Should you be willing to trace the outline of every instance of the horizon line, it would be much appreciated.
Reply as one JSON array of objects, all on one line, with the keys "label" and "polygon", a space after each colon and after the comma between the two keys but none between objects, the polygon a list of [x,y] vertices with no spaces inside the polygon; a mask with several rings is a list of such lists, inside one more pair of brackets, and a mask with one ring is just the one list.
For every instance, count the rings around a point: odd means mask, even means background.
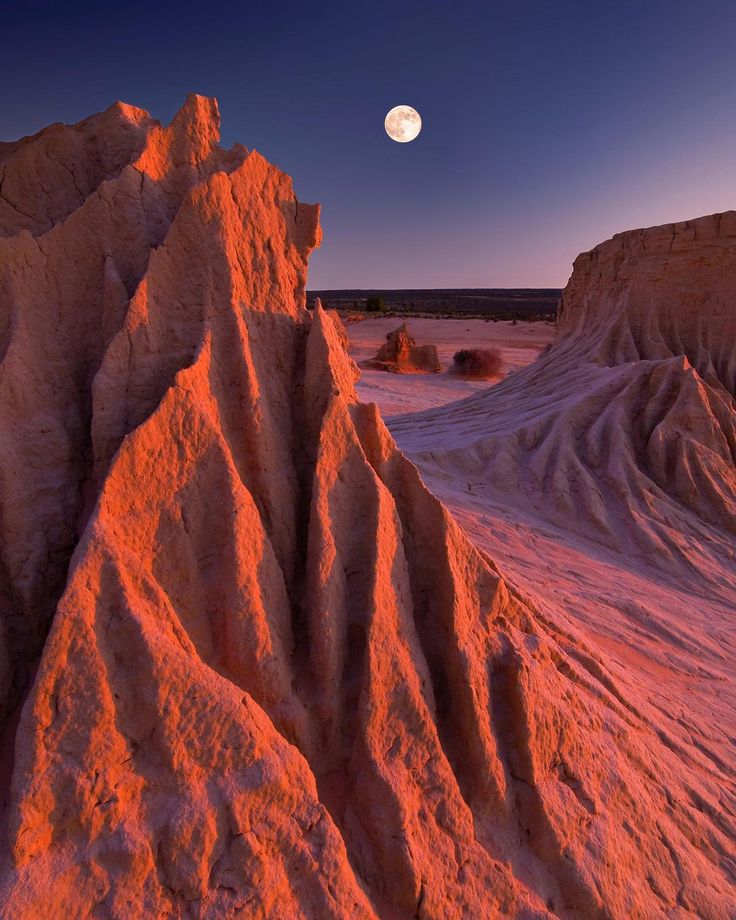
[{"label": "horizon line", "polygon": [[390,292],[433,291],[551,291],[563,291],[565,286],[537,286],[529,287],[525,286],[499,287],[422,287],[393,288],[377,286],[378,287],[350,287],[328,288],[306,288],[307,293],[368,292],[372,293],[377,291]]}]

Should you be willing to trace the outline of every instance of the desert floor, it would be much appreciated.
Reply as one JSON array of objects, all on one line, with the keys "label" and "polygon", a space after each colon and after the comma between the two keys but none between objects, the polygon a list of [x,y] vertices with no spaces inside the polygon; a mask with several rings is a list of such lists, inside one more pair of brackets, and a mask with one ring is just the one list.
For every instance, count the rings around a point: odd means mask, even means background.
[{"label": "desert floor", "polygon": [[[640,707],[694,756],[723,769],[733,764],[734,698],[736,679],[730,652],[736,645],[736,626],[733,621],[733,589],[728,561],[703,551],[697,558],[683,534],[683,555],[694,557],[691,578],[668,570],[622,537],[620,552],[549,524],[542,513],[537,517],[487,491],[469,464],[466,478],[455,466],[448,472],[419,460],[415,438],[425,423],[418,415],[415,426],[408,414],[462,399],[491,384],[461,380],[445,372],[435,375],[402,375],[363,369],[357,388],[360,400],[376,402],[401,448],[418,464],[426,484],[447,506],[475,543],[489,553],[505,576],[536,609],[558,622],[572,621],[604,657],[610,671],[638,690]],[[453,352],[464,347],[493,345],[502,350],[505,374],[531,363],[554,335],[554,326],[544,323],[486,322],[482,320],[412,319],[408,325],[418,344],[437,344],[443,366],[451,365]],[[396,317],[362,321],[348,326],[352,356],[357,362],[373,355],[385,336],[402,321]],[[458,419],[472,408],[458,404]],[[439,451],[453,445],[438,442]]]},{"label": "desert floor", "polygon": [[[544,322],[521,322],[514,326],[509,320],[496,322],[475,319],[408,318],[406,322],[418,345],[433,344],[437,346],[441,363],[446,368],[451,367],[454,353],[462,348],[475,347],[497,347],[502,353],[504,375],[529,364],[554,337],[554,325]],[[493,384],[489,382],[464,380],[448,373],[421,375],[399,375],[376,370],[362,369],[358,389],[359,398],[365,402],[375,402],[384,417],[430,408],[461,399]],[[357,321],[348,325],[351,355],[357,363],[373,357],[386,338],[387,334],[400,326],[404,320],[399,316]]]}]

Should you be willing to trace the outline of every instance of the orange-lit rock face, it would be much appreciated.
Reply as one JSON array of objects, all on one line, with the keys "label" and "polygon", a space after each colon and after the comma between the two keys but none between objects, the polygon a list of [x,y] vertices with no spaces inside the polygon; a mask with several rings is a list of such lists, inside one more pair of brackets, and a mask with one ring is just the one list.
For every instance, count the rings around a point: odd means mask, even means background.
[{"label": "orange-lit rock face", "polygon": [[407,324],[403,323],[400,327],[389,333],[385,344],[381,347],[373,359],[366,362],[363,366],[398,373],[436,373],[442,370],[436,346],[432,345],[417,345],[410,333]]},{"label": "orange-lit rock face", "polygon": [[[506,583],[424,486],[414,466],[399,452],[374,408],[356,403],[355,374],[333,317],[304,309],[306,259],[319,237],[317,209],[297,202],[288,179],[254,152],[218,149],[216,104],[193,96],[165,130],[139,111],[122,105],[65,132],[75,174],[91,176],[79,199],[67,184],[47,217],[45,179],[26,206],[35,224],[7,224],[0,245],[0,306],[5,324],[0,403],[2,415],[3,691],[7,744],[16,744],[11,784],[6,789],[0,899],[9,918],[63,917],[492,918],[724,917],[732,894],[727,877],[728,828],[713,820],[715,788],[684,784],[678,754],[656,738],[579,637],[546,621]],[[45,133],[2,152],[8,173],[27,176],[28,197],[48,155]],[[115,139],[113,159],[102,167],[96,145],[108,134]]]}]

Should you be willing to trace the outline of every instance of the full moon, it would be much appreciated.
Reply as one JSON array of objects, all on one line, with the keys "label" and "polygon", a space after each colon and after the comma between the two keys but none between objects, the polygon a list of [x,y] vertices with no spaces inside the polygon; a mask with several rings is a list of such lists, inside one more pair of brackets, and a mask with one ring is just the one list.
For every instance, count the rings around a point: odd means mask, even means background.
[{"label": "full moon", "polygon": [[385,130],[389,137],[400,143],[406,143],[415,139],[421,131],[422,123],[419,113],[409,105],[398,105],[390,110],[385,117]]}]

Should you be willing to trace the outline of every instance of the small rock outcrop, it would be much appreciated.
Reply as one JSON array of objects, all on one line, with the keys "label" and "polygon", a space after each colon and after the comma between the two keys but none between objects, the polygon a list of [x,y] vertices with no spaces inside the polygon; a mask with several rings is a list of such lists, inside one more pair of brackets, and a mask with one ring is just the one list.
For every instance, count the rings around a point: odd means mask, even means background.
[{"label": "small rock outcrop", "polygon": [[193,95],[167,128],[128,105],[5,147],[0,275],[2,362],[0,369],[0,697],[5,761],[0,869],[0,915],[17,920],[54,917],[291,918],[517,918],[521,920],[690,916],[719,920],[731,904],[728,823],[714,823],[718,791],[706,776],[694,790],[684,780],[679,756],[652,732],[581,637],[550,622],[506,582],[424,485],[415,466],[399,451],[374,406],[357,403],[355,373],[332,316],[305,308],[307,256],[320,239],[318,208],[297,201],[290,179],[253,151],[220,149],[217,103]]},{"label": "small rock outcrop", "polygon": [[381,347],[374,358],[364,362],[363,367],[405,374],[438,373],[442,370],[436,346],[432,345],[417,345],[410,333],[407,324],[403,323],[400,327],[387,334],[385,345]]}]

